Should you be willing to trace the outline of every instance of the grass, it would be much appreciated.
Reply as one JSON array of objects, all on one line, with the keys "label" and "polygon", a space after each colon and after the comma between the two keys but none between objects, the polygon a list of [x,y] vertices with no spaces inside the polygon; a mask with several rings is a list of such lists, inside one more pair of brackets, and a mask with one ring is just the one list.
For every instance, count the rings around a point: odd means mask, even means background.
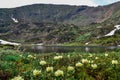
[{"label": "grass", "polygon": [[120,78],[120,54],[119,54],[120,52],[114,52],[96,53],[80,53],[76,52],[68,53],[54,53],[42,54],[26,53],[18,51],[12,50],[6,50],[0,49],[0,80],[119,80]]}]

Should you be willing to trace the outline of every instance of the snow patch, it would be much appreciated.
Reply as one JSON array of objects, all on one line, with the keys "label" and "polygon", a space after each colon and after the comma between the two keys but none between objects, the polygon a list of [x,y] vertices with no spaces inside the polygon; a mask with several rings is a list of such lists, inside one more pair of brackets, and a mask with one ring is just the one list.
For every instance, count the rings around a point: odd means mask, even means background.
[{"label": "snow patch", "polygon": [[0,38],[0,44],[2,44],[7,45],[5,44],[12,45],[20,45],[20,43],[9,42],[4,40],[1,40]]},{"label": "snow patch", "polygon": [[39,44],[35,44],[41,46],[44,44],[42,43],[37,43]]},{"label": "snow patch", "polygon": [[118,30],[120,29],[120,25],[115,25],[117,26],[113,26]]},{"label": "snow patch", "polygon": [[114,35],[116,31],[120,29],[120,25],[115,25],[114,27],[116,28],[109,33],[104,36],[113,36]]},{"label": "snow patch", "polygon": [[20,22],[16,19],[12,17],[10,18],[16,23]]},{"label": "snow patch", "polygon": [[91,42],[87,42],[87,43],[84,44],[87,45]]},{"label": "snow patch", "polygon": [[115,33],[117,29],[112,30],[110,33],[109,33],[104,36],[113,36]]},{"label": "snow patch", "polygon": [[120,45],[117,46],[120,47]]}]

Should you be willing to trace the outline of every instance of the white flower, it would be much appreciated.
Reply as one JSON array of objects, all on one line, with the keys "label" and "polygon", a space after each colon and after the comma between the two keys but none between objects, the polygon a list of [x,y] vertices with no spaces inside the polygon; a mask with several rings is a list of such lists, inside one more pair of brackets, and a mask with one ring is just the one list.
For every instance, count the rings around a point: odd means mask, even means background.
[{"label": "white flower", "polygon": [[74,67],[72,66],[68,66],[67,70],[70,71],[74,71]]},{"label": "white flower", "polygon": [[46,61],[40,61],[40,65],[46,65],[47,64]]},{"label": "white flower", "polygon": [[60,57],[56,56],[55,55],[54,60],[59,60],[59,58]]},{"label": "white flower", "polygon": [[77,62],[75,66],[77,67],[80,67],[84,65],[82,63],[78,62],[78,64]]},{"label": "white flower", "polygon": [[62,57],[64,56],[59,56],[60,59],[64,58]]},{"label": "white flower", "polygon": [[55,73],[56,78],[57,77],[65,75],[64,74],[62,70],[57,70]]},{"label": "white flower", "polygon": [[82,59],[82,61],[81,59],[82,63],[86,63],[90,62],[86,59]]},{"label": "white flower", "polygon": [[63,56],[56,56],[55,55],[54,60],[59,60],[63,58]]},{"label": "white flower", "polygon": [[35,70],[37,69],[33,70],[33,75],[35,76],[39,76],[37,75],[41,74],[41,70]]},{"label": "white flower", "polygon": [[116,60],[112,60],[112,64],[118,64],[118,61]]},{"label": "white flower", "polygon": [[68,58],[70,58],[70,55],[67,55]]},{"label": "white flower", "polygon": [[36,59],[36,57],[33,58]]},{"label": "white flower", "polygon": [[21,55],[18,56],[23,57],[22,53]]},{"label": "white flower", "polygon": [[28,58],[34,58],[34,56],[30,55],[28,55]]},{"label": "white flower", "polygon": [[53,72],[53,67],[47,67],[46,70],[48,72]]},{"label": "white flower", "polygon": [[105,54],[106,58],[108,55],[106,52]]},{"label": "white flower", "polygon": [[95,59],[100,59],[97,57],[95,57]]},{"label": "white flower", "polygon": [[19,76],[15,77],[12,79],[10,80],[24,80],[21,76],[17,75]]},{"label": "white flower", "polygon": [[92,60],[88,60],[89,63],[93,63],[95,61]]},{"label": "white flower", "polygon": [[91,66],[94,70],[95,69],[97,68],[97,64],[91,64]]}]

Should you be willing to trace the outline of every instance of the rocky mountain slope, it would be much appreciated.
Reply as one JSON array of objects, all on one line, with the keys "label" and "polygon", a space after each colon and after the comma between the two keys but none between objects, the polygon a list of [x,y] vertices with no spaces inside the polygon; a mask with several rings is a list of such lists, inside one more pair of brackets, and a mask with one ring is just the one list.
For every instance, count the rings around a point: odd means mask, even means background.
[{"label": "rocky mountain slope", "polygon": [[[104,35],[110,32],[114,27],[114,25],[120,24],[120,2],[119,2],[104,6],[93,7],[85,6],[76,6],[62,5],[42,4],[37,4],[19,7],[15,8],[7,9],[0,9],[0,38],[3,39],[11,41],[24,42],[46,43],[51,44],[57,43],[72,42],[87,42],[87,41],[96,39],[96,37]],[[116,32],[119,33],[119,32],[120,31]]]}]

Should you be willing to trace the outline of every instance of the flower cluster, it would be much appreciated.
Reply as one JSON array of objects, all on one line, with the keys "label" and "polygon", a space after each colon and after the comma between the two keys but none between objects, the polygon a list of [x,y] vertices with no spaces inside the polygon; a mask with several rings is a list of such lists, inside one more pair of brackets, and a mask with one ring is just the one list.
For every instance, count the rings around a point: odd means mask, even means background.
[{"label": "flower cluster", "polygon": [[40,65],[42,65],[42,66],[47,64],[46,61],[40,61]]},{"label": "flower cluster", "polygon": [[32,59],[36,59],[37,58],[32,55],[28,55],[27,57]]},{"label": "flower cluster", "polygon": [[95,69],[98,67],[97,64],[91,64],[91,66],[94,70]]},{"label": "flower cluster", "polygon": [[105,56],[108,57],[108,55],[109,54],[105,53]]},{"label": "flower cluster", "polygon": [[53,72],[53,67],[47,67],[46,70],[48,72]]},{"label": "flower cluster", "polygon": [[96,57],[95,57],[96,60],[100,58]]},{"label": "flower cluster", "polygon": [[36,76],[40,75],[41,74],[41,70],[35,70],[37,69],[33,70],[33,75]]},{"label": "flower cluster", "polygon": [[88,63],[93,63],[95,61],[91,60],[88,60]]},{"label": "flower cluster", "polygon": [[116,60],[112,60],[112,64],[118,64],[118,61]]},{"label": "flower cluster", "polygon": [[86,63],[90,62],[86,59],[82,59],[82,61],[81,59],[82,63]]},{"label": "flower cluster", "polygon": [[55,55],[54,60],[59,60],[63,58],[63,56],[56,56]]},{"label": "flower cluster", "polygon": [[72,66],[68,66],[67,70],[69,71],[67,72],[74,71],[74,67]]},{"label": "flower cluster", "polygon": [[64,74],[62,70],[57,70],[55,73],[56,78],[57,77],[65,75]]},{"label": "flower cluster", "polygon": [[10,80],[25,80],[20,76],[19,75],[17,76]]},{"label": "flower cluster", "polygon": [[84,65],[82,63],[78,62],[78,64],[77,62],[75,66],[77,67],[80,67]]}]

